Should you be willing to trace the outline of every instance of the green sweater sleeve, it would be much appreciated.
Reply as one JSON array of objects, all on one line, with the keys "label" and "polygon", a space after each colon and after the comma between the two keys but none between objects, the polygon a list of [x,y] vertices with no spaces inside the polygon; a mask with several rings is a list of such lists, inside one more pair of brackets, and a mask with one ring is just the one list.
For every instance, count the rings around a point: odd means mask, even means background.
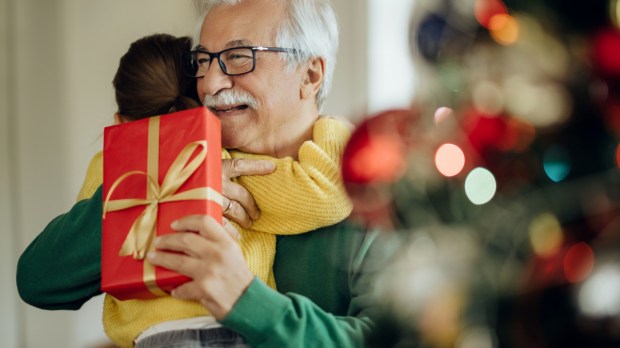
[{"label": "green sweater sleeve", "polygon": [[45,228],[30,244],[20,256],[17,267],[17,288],[22,299],[29,304],[44,309],[78,309],[87,301],[94,296],[100,294],[101,218],[102,204],[100,187],[92,198],[81,201],[75,204],[69,212],[55,218]]},{"label": "green sweater sleeve", "polygon": [[376,265],[379,256],[383,255],[377,233],[366,233],[348,228],[345,222],[306,234],[280,237],[275,270],[280,294],[255,278],[228,315],[221,323],[244,336],[253,347],[360,347],[364,345],[366,335],[372,330],[378,309],[371,299],[372,280],[377,271]]},{"label": "green sweater sleeve", "polygon": [[306,297],[294,293],[280,294],[255,278],[229,315],[221,323],[244,336],[251,346],[256,347],[360,347],[364,346],[364,338],[373,325],[372,320],[367,316],[337,316],[324,311]]}]

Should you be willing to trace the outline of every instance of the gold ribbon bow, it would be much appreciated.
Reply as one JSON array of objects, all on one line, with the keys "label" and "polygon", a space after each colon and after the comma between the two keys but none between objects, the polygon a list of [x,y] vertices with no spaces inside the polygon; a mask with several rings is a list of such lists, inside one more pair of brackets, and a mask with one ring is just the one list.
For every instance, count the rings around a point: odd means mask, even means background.
[{"label": "gold ribbon bow", "polygon": [[[135,260],[144,260],[146,253],[154,249],[153,241],[156,234],[156,227],[159,203],[188,200],[211,200],[222,206],[222,197],[220,193],[209,187],[196,188],[178,193],[176,192],[199,167],[205,161],[207,154],[207,142],[203,140],[190,143],[185,146],[173,162],[165,176],[161,185],[158,184],[159,146],[159,117],[149,117],[147,172],[139,171],[129,171],[118,178],[111,186],[106,197],[103,208],[103,216],[104,220],[107,212],[117,211],[139,206],[146,205],[145,209],[134,221],[120,250],[119,255],[124,256],[132,255]],[[134,175],[144,175],[147,179],[147,193],[145,199],[136,198],[111,200],[112,192],[127,178]],[[158,296],[167,295],[155,284],[155,269],[153,265],[145,260],[144,265],[143,280],[150,292]],[[200,151],[190,162],[190,156],[200,147]]]}]

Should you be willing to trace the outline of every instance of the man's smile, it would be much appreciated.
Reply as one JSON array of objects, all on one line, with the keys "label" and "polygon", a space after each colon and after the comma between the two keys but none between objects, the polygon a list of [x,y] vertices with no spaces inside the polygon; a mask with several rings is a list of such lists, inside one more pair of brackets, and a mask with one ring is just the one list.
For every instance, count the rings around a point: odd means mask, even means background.
[{"label": "man's smile", "polygon": [[225,105],[209,107],[210,110],[217,116],[230,115],[234,114],[239,111],[243,111],[249,108],[250,107],[246,104],[242,104],[238,105]]}]

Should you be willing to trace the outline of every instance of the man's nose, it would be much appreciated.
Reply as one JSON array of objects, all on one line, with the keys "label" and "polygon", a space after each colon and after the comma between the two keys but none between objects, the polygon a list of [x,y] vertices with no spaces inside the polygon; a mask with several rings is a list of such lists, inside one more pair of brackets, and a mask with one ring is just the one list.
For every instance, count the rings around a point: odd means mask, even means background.
[{"label": "man's nose", "polygon": [[219,63],[219,59],[214,59],[211,63],[204,76],[201,82],[202,92],[206,95],[215,95],[220,91],[224,89],[228,89],[232,87],[232,77],[225,74],[222,70]]}]

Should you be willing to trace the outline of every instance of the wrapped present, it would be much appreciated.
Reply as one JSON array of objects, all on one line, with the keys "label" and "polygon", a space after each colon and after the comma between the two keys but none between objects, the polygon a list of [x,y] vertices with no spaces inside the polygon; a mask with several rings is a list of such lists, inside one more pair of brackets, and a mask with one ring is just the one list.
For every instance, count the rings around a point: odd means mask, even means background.
[{"label": "wrapped present", "polygon": [[221,223],[222,215],[221,177],[221,133],[220,121],[205,108],[201,107],[107,127],[104,131],[104,175],[103,192],[104,202],[102,228],[102,263],[101,290],[120,299],[145,299],[164,295],[190,278],[163,268],[154,266],[145,259],[146,253],[154,249],[153,242],[156,236],[173,232],[170,226],[172,222],[184,216],[195,214],[206,214],[212,216]]}]

